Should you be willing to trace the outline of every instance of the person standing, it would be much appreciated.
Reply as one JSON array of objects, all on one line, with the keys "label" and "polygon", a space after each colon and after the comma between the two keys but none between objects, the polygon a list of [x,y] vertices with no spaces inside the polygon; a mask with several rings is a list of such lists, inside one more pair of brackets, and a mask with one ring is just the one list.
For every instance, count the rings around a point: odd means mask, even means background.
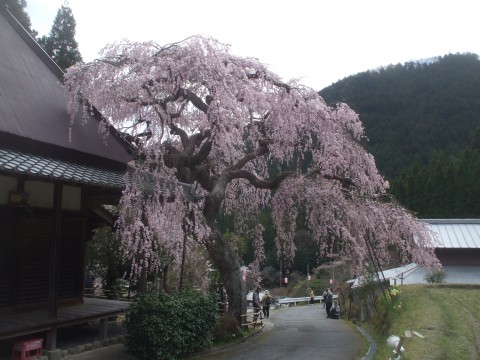
[{"label": "person standing", "polygon": [[253,300],[254,319],[254,321],[256,321],[258,314],[261,310],[261,307],[259,294],[261,289],[260,286],[257,286],[253,294],[252,300]]},{"label": "person standing", "polygon": [[326,306],[326,301],[328,292],[328,288],[326,289],[325,289],[322,295],[323,301],[322,299],[323,307],[324,309]]},{"label": "person standing", "polygon": [[265,318],[269,318],[269,312],[271,301],[271,296],[268,290],[265,290],[264,296],[262,298],[262,306],[263,314]]},{"label": "person standing", "polygon": [[332,289],[328,288],[327,287],[326,302],[325,301],[326,308],[325,306],[326,310],[327,318],[329,315],[330,311],[332,307],[333,301],[333,296]]},{"label": "person standing", "polygon": [[309,291],[309,295],[310,299],[309,305],[312,306],[314,305],[314,293],[312,289],[310,287]]},{"label": "person standing", "polygon": [[228,310],[228,297],[226,289],[224,284],[222,282],[219,287],[218,292],[219,300],[218,298],[219,309],[221,313],[226,313]]}]

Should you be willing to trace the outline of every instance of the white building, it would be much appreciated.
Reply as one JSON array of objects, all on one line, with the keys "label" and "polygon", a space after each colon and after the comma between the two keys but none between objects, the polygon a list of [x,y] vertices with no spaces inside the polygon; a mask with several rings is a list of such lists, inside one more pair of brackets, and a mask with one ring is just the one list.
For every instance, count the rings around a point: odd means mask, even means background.
[{"label": "white building", "polygon": [[[435,238],[436,247],[435,252],[442,265],[446,275],[444,279],[444,283],[459,284],[480,284],[480,219],[423,219],[422,222],[426,223]],[[381,280],[386,279],[384,280],[392,285],[427,283],[425,277],[430,274],[423,268],[415,263],[412,263],[401,267],[384,270],[378,274]],[[349,281],[353,287],[357,287],[361,286],[363,277]]]}]

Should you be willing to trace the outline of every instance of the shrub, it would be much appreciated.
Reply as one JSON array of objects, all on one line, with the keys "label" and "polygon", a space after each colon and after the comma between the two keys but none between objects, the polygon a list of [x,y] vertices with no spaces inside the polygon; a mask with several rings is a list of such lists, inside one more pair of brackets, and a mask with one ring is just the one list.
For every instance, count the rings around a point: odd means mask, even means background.
[{"label": "shrub", "polygon": [[441,270],[436,270],[429,274],[430,275],[425,276],[425,280],[429,283],[443,283],[445,280],[446,275],[445,271]]},{"label": "shrub", "polygon": [[186,290],[178,294],[171,295],[163,293],[158,296],[148,295],[141,297],[137,303],[131,306],[127,312],[125,324],[129,334],[126,344],[127,349],[141,358],[152,360],[175,359],[200,350],[211,344],[212,340],[212,333],[217,321],[217,304],[215,294],[207,295],[191,290]]},{"label": "shrub", "polygon": [[371,318],[371,322],[375,330],[379,335],[386,336],[390,332],[391,324],[392,324],[391,317],[391,313],[389,308],[383,301],[379,301],[376,308],[374,313]]},{"label": "shrub", "polygon": [[389,293],[386,295],[386,299],[382,298],[378,301],[377,301],[374,314],[372,315],[371,322],[376,332],[381,335],[388,335],[392,324],[392,320],[396,315],[402,311],[403,305],[400,296],[400,292],[397,288],[393,287],[389,289]]}]

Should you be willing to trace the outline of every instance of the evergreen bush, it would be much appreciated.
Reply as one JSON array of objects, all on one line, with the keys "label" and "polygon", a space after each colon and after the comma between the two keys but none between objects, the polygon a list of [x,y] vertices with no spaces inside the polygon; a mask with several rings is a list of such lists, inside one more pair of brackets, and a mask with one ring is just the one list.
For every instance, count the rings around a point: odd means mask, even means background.
[{"label": "evergreen bush", "polygon": [[445,281],[446,275],[445,271],[441,270],[437,270],[432,272],[426,276],[425,275],[425,280],[429,283],[444,283]]},{"label": "evergreen bush", "polygon": [[216,298],[213,294],[207,295],[191,290],[184,290],[178,294],[172,295],[163,293],[158,296],[154,295],[146,295],[140,298],[138,302],[130,307],[126,315],[125,324],[129,334],[126,344],[128,350],[143,359],[155,360],[176,359],[204,348],[211,344],[213,330],[217,321],[217,307]]}]

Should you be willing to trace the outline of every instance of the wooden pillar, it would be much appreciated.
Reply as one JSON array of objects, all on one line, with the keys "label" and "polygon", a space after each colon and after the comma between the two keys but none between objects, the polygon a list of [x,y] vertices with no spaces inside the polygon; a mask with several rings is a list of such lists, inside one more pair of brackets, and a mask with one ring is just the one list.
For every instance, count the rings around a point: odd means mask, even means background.
[{"label": "wooden pillar", "polygon": [[52,326],[47,332],[47,339],[46,349],[49,350],[55,350],[56,348],[57,329],[57,327],[56,326]]},{"label": "wooden pillar", "polygon": [[106,340],[108,336],[108,319],[105,318],[100,320],[100,332],[99,336],[100,340]]},{"label": "wooden pillar", "polygon": [[[61,228],[62,202],[62,185],[58,183],[55,183],[54,190],[53,213],[53,233],[50,241],[49,268],[49,278],[48,301],[48,319],[53,320],[57,318],[58,302],[58,289],[59,267],[61,240],[62,233]],[[47,344],[47,350],[54,350],[56,347],[56,328],[52,328],[48,333]]]}]

